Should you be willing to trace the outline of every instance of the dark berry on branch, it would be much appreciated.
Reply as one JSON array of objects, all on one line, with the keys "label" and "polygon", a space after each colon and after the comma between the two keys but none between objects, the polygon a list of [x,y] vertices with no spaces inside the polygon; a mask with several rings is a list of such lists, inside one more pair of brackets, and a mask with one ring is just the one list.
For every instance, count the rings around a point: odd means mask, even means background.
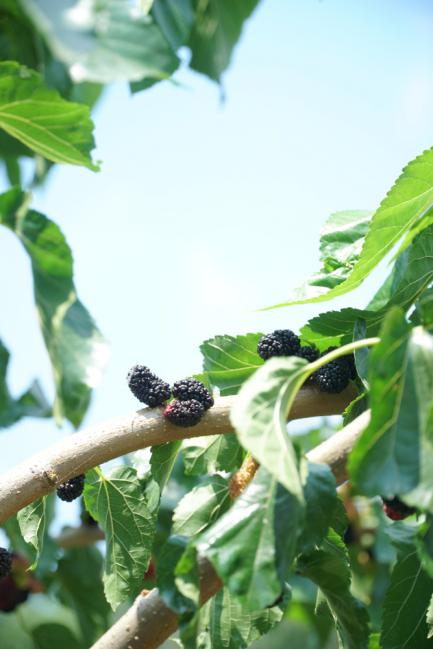
[{"label": "dark berry on branch", "polygon": [[257,352],[262,359],[265,360],[275,356],[289,356],[298,355],[300,348],[300,341],[298,336],[292,331],[287,329],[288,330],[276,330],[272,333],[264,335],[259,341],[257,348]]},{"label": "dark berry on branch", "polygon": [[211,395],[205,386],[201,382],[194,378],[187,378],[175,382],[172,389],[172,393],[175,398],[181,401],[184,401],[194,399],[200,402],[206,410],[214,405],[214,401]]},{"label": "dark berry on branch", "polygon": [[12,555],[9,551],[4,548],[0,547],[0,580],[10,574],[12,563]]},{"label": "dark berry on branch", "polygon": [[191,399],[183,401],[176,400],[172,401],[165,409],[163,413],[166,418],[172,423],[178,426],[185,427],[195,426],[201,419],[205,410],[204,406],[196,399]]},{"label": "dark berry on branch", "polygon": [[393,497],[395,498],[389,499],[382,498],[383,504],[383,508],[384,512],[388,518],[395,521],[402,520],[415,513],[416,509],[407,505],[401,501],[398,497]]},{"label": "dark berry on branch", "polygon": [[81,474],[59,485],[57,489],[57,496],[62,500],[67,502],[71,502],[83,494],[85,477],[84,474]]},{"label": "dark berry on branch", "polygon": [[297,355],[298,356],[305,359],[306,360],[310,363],[313,362],[318,359],[320,354],[318,350],[314,347],[310,346],[304,346],[302,347],[301,347]]},{"label": "dark berry on branch", "polygon": [[141,402],[151,407],[161,406],[171,397],[170,385],[158,377],[146,367],[142,365],[135,365],[129,371],[127,377],[128,386],[136,398]]},{"label": "dark berry on branch", "polygon": [[340,393],[347,387],[350,378],[349,367],[344,358],[338,358],[328,363],[316,371],[311,377],[312,381],[321,391],[329,393]]}]

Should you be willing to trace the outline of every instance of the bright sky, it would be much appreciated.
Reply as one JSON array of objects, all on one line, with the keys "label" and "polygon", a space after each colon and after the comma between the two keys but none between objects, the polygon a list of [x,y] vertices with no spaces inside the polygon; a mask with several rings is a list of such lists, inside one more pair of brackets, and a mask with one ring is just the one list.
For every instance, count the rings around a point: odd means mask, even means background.
[{"label": "bright sky", "polygon": [[[80,296],[111,343],[111,360],[84,424],[93,423],[134,410],[138,405],[126,387],[125,375],[132,363],[144,363],[170,381],[200,370],[199,343],[218,333],[234,334],[285,327],[296,329],[318,311],[345,305],[363,306],[385,271],[381,271],[354,294],[326,305],[258,312],[254,309],[282,301],[316,267],[320,226],[331,212],[344,209],[375,209],[407,162],[433,144],[433,11],[429,0],[302,0],[265,0],[248,23],[225,80],[226,101],[221,103],[218,87],[190,71],[177,75],[178,85],[166,83],[132,97],[124,86],[111,87],[95,113],[97,157],[104,162],[100,174],[66,166],[56,169],[46,187],[35,196],[34,205],[60,225],[74,253],[76,285]],[[35,316],[28,260],[13,235],[3,229],[0,233],[0,274],[7,279],[0,284],[0,336],[12,353],[9,383],[17,394],[37,375],[49,395],[53,394],[50,370]],[[57,440],[61,434],[51,422],[28,420],[1,433],[0,471]]]}]

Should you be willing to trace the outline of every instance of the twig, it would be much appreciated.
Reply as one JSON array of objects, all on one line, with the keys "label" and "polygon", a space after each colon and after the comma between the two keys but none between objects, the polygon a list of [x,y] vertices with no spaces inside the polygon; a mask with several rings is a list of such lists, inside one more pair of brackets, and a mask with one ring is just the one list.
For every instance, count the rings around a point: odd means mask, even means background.
[{"label": "twig", "polygon": [[[0,477],[0,524],[20,509],[56,488],[62,482],[109,460],[143,448],[174,440],[207,435],[223,434],[234,431],[228,417],[235,397],[224,397],[216,400],[215,404],[205,415],[199,424],[191,428],[180,428],[169,423],[162,415],[161,409],[157,408],[153,409],[145,408],[131,414],[84,430],[68,437],[12,469]],[[303,388],[298,394],[290,414],[290,419],[295,419],[340,413],[355,396],[353,387],[349,386],[345,391],[337,395],[324,394],[313,388]]]},{"label": "twig", "polygon": [[[177,619],[175,613],[168,608],[160,597],[157,588],[145,596],[138,596],[130,609],[93,645],[92,649],[155,649],[167,639],[177,629]],[[346,478],[346,472],[345,468],[347,457],[356,440],[369,422],[370,414],[368,410],[339,432],[307,454],[309,460],[318,463],[329,464],[336,478],[337,484],[341,484]],[[201,558],[199,563],[200,577],[201,603],[203,604],[222,587],[221,581],[208,560]]]}]

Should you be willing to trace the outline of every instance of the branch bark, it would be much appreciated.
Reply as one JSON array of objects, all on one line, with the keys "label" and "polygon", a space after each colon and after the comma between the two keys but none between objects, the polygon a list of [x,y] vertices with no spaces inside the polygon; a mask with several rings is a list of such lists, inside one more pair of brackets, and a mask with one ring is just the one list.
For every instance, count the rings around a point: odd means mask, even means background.
[{"label": "branch bark", "polygon": [[[144,596],[139,595],[130,609],[93,645],[92,649],[155,649],[173,634],[177,627],[177,619],[175,614],[168,608],[160,597],[157,588]],[[347,479],[346,468],[347,457],[356,440],[368,424],[371,412],[367,411],[326,441],[308,453],[307,456],[310,461],[329,465],[334,473],[338,485],[343,483]],[[209,561],[201,557],[199,561],[201,600],[202,605],[222,587],[222,583]]]},{"label": "branch bark", "polygon": [[[158,408],[153,409],[145,408],[126,416],[89,428],[68,437],[0,476],[0,524],[23,507],[53,490],[64,481],[112,459],[143,448],[171,441],[193,437],[229,433],[234,431],[229,418],[231,407],[236,397],[224,397],[216,400],[215,404],[204,416],[199,424],[191,428],[180,428],[169,423],[162,415],[162,409]],[[309,387],[301,389],[296,398],[290,414],[290,419],[339,414],[355,396],[353,387],[349,386],[345,391],[336,395],[330,395]]]}]

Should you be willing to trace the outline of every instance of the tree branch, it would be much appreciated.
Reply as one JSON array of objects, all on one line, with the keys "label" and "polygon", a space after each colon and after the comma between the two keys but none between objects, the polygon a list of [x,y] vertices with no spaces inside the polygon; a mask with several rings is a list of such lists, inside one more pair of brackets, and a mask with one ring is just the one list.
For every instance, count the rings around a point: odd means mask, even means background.
[{"label": "tree branch", "polygon": [[[172,425],[162,415],[162,409],[158,408],[151,409],[145,408],[126,416],[89,428],[68,437],[12,469],[0,477],[0,524],[23,507],[53,490],[64,481],[112,459],[143,448],[175,440],[207,435],[223,434],[233,432],[229,417],[231,407],[237,397],[223,397],[216,400],[215,404],[204,416],[199,424],[191,428],[183,428]],[[307,387],[300,390],[293,405],[289,419],[339,414],[355,396],[353,385],[349,387],[337,396],[323,393],[314,388]]]},{"label": "tree branch", "polygon": [[[160,597],[157,589],[153,589],[149,594],[138,596],[130,609],[93,645],[92,649],[155,649],[173,634],[177,627],[177,618],[174,612],[168,608]],[[347,477],[345,466],[349,454],[356,440],[368,424],[370,417],[370,412],[366,411],[347,426],[307,454],[309,460],[316,463],[329,464],[336,478],[337,484],[341,484]],[[199,558],[201,604],[203,604],[222,587],[222,583],[209,561],[204,558]]]}]

